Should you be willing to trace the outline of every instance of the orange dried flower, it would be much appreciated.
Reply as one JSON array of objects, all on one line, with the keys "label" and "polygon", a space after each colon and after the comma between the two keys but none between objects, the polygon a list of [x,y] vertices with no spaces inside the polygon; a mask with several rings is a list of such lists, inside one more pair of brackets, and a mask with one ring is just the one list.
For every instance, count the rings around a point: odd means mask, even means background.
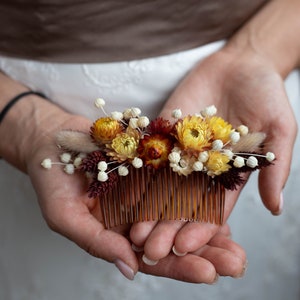
[{"label": "orange dried flower", "polygon": [[120,122],[116,120],[109,117],[104,117],[97,120],[96,120],[91,128],[91,135],[94,140],[102,144],[110,142],[111,140],[115,138],[117,134],[121,133],[123,129],[123,127]]},{"label": "orange dried flower", "polygon": [[166,166],[169,161],[168,156],[172,149],[173,143],[169,136],[156,134],[149,136],[145,136],[140,142],[138,149],[139,157],[143,159],[145,165],[154,167],[155,169]]}]

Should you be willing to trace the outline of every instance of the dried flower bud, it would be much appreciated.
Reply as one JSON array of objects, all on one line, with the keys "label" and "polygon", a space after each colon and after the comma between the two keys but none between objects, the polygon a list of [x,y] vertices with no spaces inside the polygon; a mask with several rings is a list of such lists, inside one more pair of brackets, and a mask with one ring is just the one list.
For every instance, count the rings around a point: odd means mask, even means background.
[{"label": "dried flower bud", "polygon": [[148,117],[144,116],[142,116],[138,118],[137,124],[140,128],[144,128],[148,126],[150,122]]},{"label": "dried flower bud", "polygon": [[64,168],[65,173],[69,174],[71,174],[69,175],[74,174],[75,169],[73,164],[67,164]]},{"label": "dried flower bud", "polygon": [[41,164],[43,168],[44,167],[46,169],[51,169],[52,165],[52,162],[50,158],[47,158],[43,160]]},{"label": "dried flower bud", "polygon": [[244,125],[241,125],[237,127],[237,131],[239,132],[241,136],[243,136],[247,135],[249,131],[248,127]]},{"label": "dried flower bud", "polygon": [[74,161],[74,165],[77,169],[81,164],[82,162],[82,158],[79,156],[77,156]]},{"label": "dried flower bud", "polygon": [[107,170],[107,163],[104,161],[100,161],[97,166],[98,170],[103,172]]},{"label": "dried flower bud", "polygon": [[198,160],[203,163],[204,163],[208,160],[209,156],[208,152],[206,151],[204,151],[200,153],[198,157]]},{"label": "dried flower bud", "polygon": [[206,107],[205,109],[201,111],[201,115],[204,117],[210,117],[216,114],[217,112],[217,108],[213,105]]},{"label": "dried flower bud", "polygon": [[258,166],[258,161],[256,157],[252,156],[250,156],[246,161],[246,165],[251,168],[256,168],[254,167]]},{"label": "dried flower bud", "polygon": [[130,118],[129,123],[129,127],[133,129],[139,128],[138,127],[138,119],[136,118]]},{"label": "dried flower bud", "polygon": [[214,141],[213,141],[212,145],[212,149],[215,150],[221,150],[223,147],[223,142],[220,140],[216,140]]},{"label": "dried flower bud", "polygon": [[175,164],[179,163],[179,162],[181,158],[180,153],[173,151],[175,152],[171,152],[168,156],[168,158],[171,163],[175,163]]},{"label": "dried flower bud", "polygon": [[134,107],[132,108],[131,109],[131,113],[132,117],[137,117],[141,114],[141,110],[139,108],[135,107]]},{"label": "dried flower bud", "polygon": [[115,111],[111,113],[111,118],[115,120],[119,121],[123,119],[123,113],[121,112]]},{"label": "dried flower bud", "polygon": [[119,166],[118,169],[118,174],[121,176],[127,176],[129,172],[127,167],[123,166]]},{"label": "dried flower bud", "polygon": [[173,109],[172,116],[173,118],[178,119],[182,117],[182,111],[179,109],[175,109],[174,111]]},{"label": "dried flower bud", "polygon": [[275,158],[275,154],[271,152],[267,152],[266,155],[266,159],[270,162],[272,162]]},{"label": "dried flower bud", "polygon": [[135,157],[132,162],[132,165],[136,168],[141,168],[143,166],[143,162],[142,159],[141,159],[137,157]]},{"label": "dried flower bud", "polygon": [[97,177],[98,181],[104,182],[108,180],[108,174],[106,172],[102,171],[99,172]]},{"label": "dried flower bud", "polygon": [[223,149],[222,153],[225,155],[230,159],[232,159],[233,155],[233,152],[231,150],[227,149]]},{"label": "dried flower bud", "polygon": [[230,135],[231,142],[234,144],[236,144],[240,139],[240,133],[235,131],[233,131]]},{"label": "dried flower bud", "polygon": [[244,166],[245,165],[245,161],[243,157],[237,156],[234,160],[234,161],[233,165],[237,168],[240,168]]},{"label": "dried flower bud", "polygon": [[101,107],[105,106],[105,102],[104,99],[100,98],[97,98],[94,103],[97,108],[103,108]]},{"label": "dried flower bud", "polygon": [[69,163],[71,160],[71,154],[69,153],[62,153],[60,156],[60,158],[61,162],[65,163]]},{"label": "dried flower bud", "polygon": [[196,161],[193,165],[193,170],[196,171],[202,171],[203,169],[203,163],[199,161]]}]

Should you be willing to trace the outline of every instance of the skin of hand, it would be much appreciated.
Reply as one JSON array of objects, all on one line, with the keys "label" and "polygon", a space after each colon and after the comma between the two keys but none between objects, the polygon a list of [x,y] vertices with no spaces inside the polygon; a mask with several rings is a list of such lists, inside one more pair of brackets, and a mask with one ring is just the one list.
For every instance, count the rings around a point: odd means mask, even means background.
[{"label": "skin of hand", "polygon": [[[130,225],[107,230],[104,228],[98,199],[91,199],[87,197],[87,183],[82,175],[78,174],[69,175],[64,172],[61,167],[53,165],[50,171],[41,167],[41,163],[46,157],[58,162],[58,156],[60,152],[55,143],[55,136],[58,131],[64,129],[70,129],[88,132],[92,122],[80,116],[70,115],[51,103],[37,96],[32,95],[19,101],[7,114],[0,127],[1,144],[0,149],[1,156],[17,168],[29,175],[36,192],[42,213],[49,227],[53,230],[66,237],[95,257],[114,263],[124,276],[132,280],[138,270],[154,275],[166,277],[184,281],[202,283],[214,283],[219,274],[239,277],[243,272],[245,257],[244,250],[230,239],[230,228],[225,224],[203,250],[183,258],[171,253],[159,265],[150,268],[144,264],[140,254],[133,251],[129,237]],[[19,93],[25,91],[26,87],[20,85],[2,74],[0,74],[0,88],[6,98],[14,94],[13,90]],[[188,268],[191,272],[187,273]]]},{"label": "skin of hand", "polygon": [[[283,80],[290,71],[299,65],[300,46],[296,44],[293,50],[295,55],[288,56],[274,35],[268,35],[268,40],[266,46],[261,44],[264,40],[262,34],[255,38],[255,29],[268,32],[271,27],[278,27],[277,17],[285,19],[280,28],[287,26],[294,14],[291,5],[296,3],[299,12],[299,1],[274,1],[255,17],[254,25],[248,24],[230,40],[224,48],[200,62],[181,83],[168,100],[161,113],[163,117],[168,118],[174,109],[180,108],[184,115],[193,114],[210,105],[214,105],[219,109],[217,114],[229,122],[235,127],[242,124],[247,125],[253,133],[258,131],[266,133],[267,137],[264,144],[264,152],[275,152],[276,158],[274,165],[261,170],[259,174],[259,190],[263,203],[272,214],[277,215],[281,213],[283,206],[283,197],[282,192],[289,173],[292,156],[293,148],[297,132],[297,124],[286,94]],[[133,225],[131,229],[131,239],[138,248],[143,246],[146,257],[151,260],[157,261],[167,256],[173,244],[180,253],[193,253],[207,244],[218,230],[218,226],[205,223],[187,223],[179,221],[139,223]],[[242,187],[226,194],[225,220],[227,219],[234,206]],[[282,34],[283,42],[287,36],[279,30],[279,35]],[[291,39],[290,36],[285,45],[290,47]],[[277,47],[277,52],[272,50],[272,46]],[[294,50],[298,46],[299,53]],[[280,59],[282,53],[286,54]],[[271,17],[267,18],[272,12]]]}]

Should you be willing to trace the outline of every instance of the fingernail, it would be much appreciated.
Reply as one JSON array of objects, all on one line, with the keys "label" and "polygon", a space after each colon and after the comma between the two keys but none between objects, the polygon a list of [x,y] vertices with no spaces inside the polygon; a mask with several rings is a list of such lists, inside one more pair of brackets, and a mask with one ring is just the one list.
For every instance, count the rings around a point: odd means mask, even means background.
[{"label": "fingernail", "polygon": [[183,253],[176,250],[175,246],[175,244],[172,248],[173,253],[177,256],[182,257],[180,256],[184,256],[188,253],[186,252]]},{"label": "fingernail", "polygon": [[160,261],[156,260],[152,260],[146,257],[145,253],[142,257],[143,262],[148,265],[151,266],[157,265],[156,264]]},{"label": "fingernail", "polygon": [[219,279],[219,275],[217,273],[216,276],[214,280],[211,284],[212,285],[213,285],[217,284]]},{"label": "fingernail", "polygon": [[276,216],[277,216],[281,214],[283,210],[284,200],[283,196],[283,192],[280,193],[280,198],[279,207],[277,212],[271,213]]},{"label": "fingernail", "polygon": [[137,252],[141,252],[145,249],[143,247],[139,247],[134,244],[132,244],[132,247],[133,251]]},{"label": "fingernail", "polygon": [[134,279],[135,275],[133,270],[125,263],[121,260],[120,259],[116,259],[114,263],[115,265],[119,270],[127,279],[132,280]]},{"label": "fingernail", "polygon": [[245,274],[247,270],[248,266],[248,260],[247,260],[244,265],[243,268],[242,272],[238,275],[236,276],[233,277],[235,278],[242,278]]}]

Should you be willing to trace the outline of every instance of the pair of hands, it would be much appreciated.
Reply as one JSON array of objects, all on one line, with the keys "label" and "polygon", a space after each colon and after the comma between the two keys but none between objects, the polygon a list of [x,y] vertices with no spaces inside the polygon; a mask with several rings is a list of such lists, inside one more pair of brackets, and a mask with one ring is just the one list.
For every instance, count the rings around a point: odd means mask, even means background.
[{"label": "pair of hands", "polygon": [[[243,274],[246,263],[246,255],[243,249],[230,239],[230,230],[227,224],[221,227],[212,224],[200,223],[187,223],[179,221],[144,222],[115,228],[111,230],[105,230],[101,221],[99,200],[87,198],[86,186],[79,173],[69,177],[59,168],[52,168],[51,172],[47,172],[40,167],[41,160],[57,152],[52,138],[40,138],[27,161],[27,171],[36,190],[42,212],[50,228],[69,238],[92,255],[114,263],[127,278],[132,279],[138,270],[145,273],[172,278],[184,281],[202,283],[214,283],[218,275],[238,277]],[[271,64],[257,54],[244,52],[237,55],[225,48],[207,58],[197,65],[178,87],[166,103],[160,115],[168,118],[173,109],[180,108],[184,115],[197,112],[206,106],[214,104],[218,109],[218,114],[235,126],[242,124],[249,126],[251,131],[264,131],[267,135],[264,151],[274,151],[277,159],[274,165],[259,172],[259,189],[264,204],[274,214],[279,214],[282,209],[282,190],[288,177],[296,131],[296,123],[285,92],[283,81]],[[59,126],[68,129],[80,126],[88,130],[91,122],[79,116],[72,116]],[[226,193],[225,221],[229,216],[242,188],[236,191]],[[149,260],[160,262],[153,266],[146,265],[141,258],[143,252]],[[187,254],[179,257],[172,252],[173,244],[178,252]],[[140,253],[133,252],[132,245],[144,250]]]}]

